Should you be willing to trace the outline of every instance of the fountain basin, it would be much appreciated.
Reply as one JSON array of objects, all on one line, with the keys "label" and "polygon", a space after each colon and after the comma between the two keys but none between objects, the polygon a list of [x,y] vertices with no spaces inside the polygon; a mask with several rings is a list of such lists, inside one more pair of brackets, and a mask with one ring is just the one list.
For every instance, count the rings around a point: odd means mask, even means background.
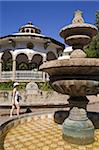
[{"label": "fountain basin", "polygon": [[96,95],[99,91],[99,81],[98,83],[99,77],[99,59],[91,58],[76,58],[72,59],[66,60],[68,59],[62,60],[56,60],[48,62],[45,63],[40,66],[40,70],[42,70],[48,73],[50,77],[50,82],[54,90],[63,94],[66,94],[72,96],[81,96],[92,95]]},{"label": "fountain basin", "polygon": [[[97,28],[93,25],[85,23],[77,23],[75,24],[71,24],[64,27],[60,30],[60,36],[65,39],[65,43],[69,45],[76,45],[80,43],[74,43],[77,42],[76,39],[79,40],[79,38],[81,38],[80,41],[81,42],[83,41],[83,45],[85,45],[89,43],[92,37],[96,35],[97,31]],[[71,38],[70,39],[70,40],[67,39]],[[82,41],[81,40],[82,38]]]},{"label": "fountain basin", "polygon": [[96,95],[99,91],[98,84],[99,86],[99,82],[90,80],[58,80],[60,81],[55,81],[51,82],[51,84],[54,90],[63,94],[69,95],[72,96],[78,96],[76,97],[81,96],[92,95]]},{"label": "fountain basin", "polygon": [[48,73],[51,78],[55,76],[58,77],[56,76],[61,76],[62,78],[62,76],[66,77],[71,78],[77,75],[78,76],[83,75],[83,76],[85,80],[85,75],[87,79],[91,77],[92,77],[93,80],[94,78],[98,80],[99,80],[99,59],[95,58],[73,58],[71,59],[58,60],[48,61],[44,63],[40,66],[40,70],[41,70]]},{"label": "fountain basin", "polygon": [[65,40],[67,44],[72,46],[73,45],[79,45],[80,42],[80,45],[84,45],[82,46],[89,44],[87,43],[91,42],[91,38],[89,36],[85,35],[74,35],[67,37]]}]

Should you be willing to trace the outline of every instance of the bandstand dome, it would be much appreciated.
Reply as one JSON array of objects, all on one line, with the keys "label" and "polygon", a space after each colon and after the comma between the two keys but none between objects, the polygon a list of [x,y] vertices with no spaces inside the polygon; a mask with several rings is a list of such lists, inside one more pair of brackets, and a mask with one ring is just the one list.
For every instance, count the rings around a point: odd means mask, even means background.
[{"label": "bandstand dome", "polygon": [[21,27],[19,30],[19,32],[24,33],[35,33],[40,34],[41,32],[41,30],[37,27],[32,24],[32,22],[28,22],[28,24],[26,24],[26,25]]},{"label": "bandstand dome", "polygon": [[9,35],[2,37],[0,37],[0,77],[1,81],[13,80],[14,81],[24,81],[33,79],[36,80],[46,80],[46,74],[39,71],[39,67],[44,61],[48,61],[52,60],[57,59],[64,49],[66,47],[62,43],[50,37],[44,36],[46,35],[41,34],[41,30],[37,27],[32,24],[32,22],[27,22],[29,23],[19,28],[19,32]]}]

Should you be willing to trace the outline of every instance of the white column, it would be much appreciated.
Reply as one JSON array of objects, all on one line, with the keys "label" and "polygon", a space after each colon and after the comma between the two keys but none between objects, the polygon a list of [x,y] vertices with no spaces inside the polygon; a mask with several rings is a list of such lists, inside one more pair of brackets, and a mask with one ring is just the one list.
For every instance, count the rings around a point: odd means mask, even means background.
[{"label": "white column", "polygon": [[[46,74],[47,73],[43,72],[43,81],[47,80],[46,79],[46,76],[45,78]],[[43,63],[46,62],[46,54],[42,54],[44,55],[43,58]]]},{"label": "white column", "polygon": [[45,81],[45,72],[43,72],[43,81]]},{"label": "white column", "polygon": [[16,76],[16,60],[13,60],[13,75],[12,79],[15,80]]}]

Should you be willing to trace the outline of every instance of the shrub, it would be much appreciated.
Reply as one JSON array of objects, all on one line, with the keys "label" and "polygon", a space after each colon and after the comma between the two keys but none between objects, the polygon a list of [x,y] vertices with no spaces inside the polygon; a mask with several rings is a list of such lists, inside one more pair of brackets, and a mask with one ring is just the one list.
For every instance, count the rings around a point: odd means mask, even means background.
[{"label": "shrub", "polygon": [[[39,82],[35,83],[37,84],[39,89],[43,91],[51,91],[52,89],[49,83],[50,82],[45,81],[47,82]],[[13,88],[13,83],[15,82],[11,81],[7,81],[9,82],[1,82],[0,85],[0,90],[12,90]],[[25,90],[27,83],[28,82],[20,82],[19,86],[19,90]]]}]

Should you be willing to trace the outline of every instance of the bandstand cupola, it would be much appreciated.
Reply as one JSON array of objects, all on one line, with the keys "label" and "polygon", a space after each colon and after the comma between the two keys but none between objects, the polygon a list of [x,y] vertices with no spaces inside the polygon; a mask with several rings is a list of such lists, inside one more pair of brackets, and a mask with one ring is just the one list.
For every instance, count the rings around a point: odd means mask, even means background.
[{"label": "bandstand cupola", "polygon": [[35,33],[40,34],[41,32],[41,30],[37,27],[32,24],[32,22],[27,22],[29,23],[23,26],[19,29],[19,32],[24,33]]}]

